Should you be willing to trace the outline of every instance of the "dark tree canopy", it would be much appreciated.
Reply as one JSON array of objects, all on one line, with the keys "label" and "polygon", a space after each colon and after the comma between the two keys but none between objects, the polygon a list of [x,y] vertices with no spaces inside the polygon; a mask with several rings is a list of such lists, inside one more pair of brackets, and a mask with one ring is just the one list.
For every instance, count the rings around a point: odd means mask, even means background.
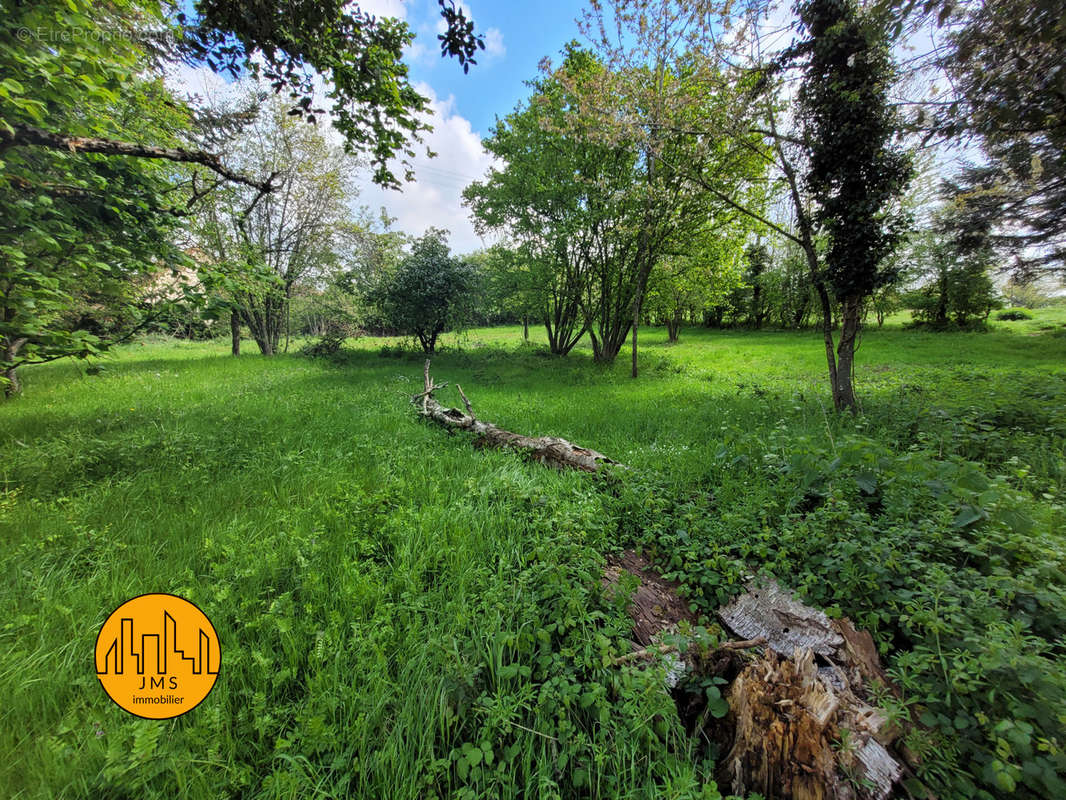
[{"label": "dark tree canopy", "polygon": [[956,95],[941,120],[941,130],[952,136],[975,137],[985,151],[987,162],[964,169],[955,190],[968,213],[994,228],[992,242],[1002,251],[1016,255],[1022,271],[1066,266],[1066,70],[1063,53],[1065,8],[1056,0],[988,0],[970,7],[961,29],[952,36],[953,48],[944,63]]},{"label": "dark tree canopy", "polygon": [[473,266],[451,255],[446,241],[447,231],[431,229],[413,242],[410,253],[401,260],[395,272],[370,294],[370,301],[378,307],[387,325],[398,331],[416,337],[426,353],[434,353],[440,333],[460,328],[469,321],[476,303],[478,286],[477,273]]}]

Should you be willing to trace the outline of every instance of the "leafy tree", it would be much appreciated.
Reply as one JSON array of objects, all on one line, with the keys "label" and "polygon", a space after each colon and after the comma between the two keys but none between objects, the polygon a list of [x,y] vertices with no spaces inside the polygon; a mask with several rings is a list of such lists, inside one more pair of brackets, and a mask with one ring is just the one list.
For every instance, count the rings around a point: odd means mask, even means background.
[{"label": "leafy tree", "polygon": [[[35,66],[16,53],[27,38],[44,50],[64,38],[64,50],[86,68],[84,72],[48,68],[37,75],[39,87],[28,87],[11,77],[3,82],[4,114],[0,130],[0,147],[25,146],[163,159],[200,164],[228,178],[248,180],[224,167],[218,154],[183,148],[170,148],[96,136],[57,126],[54,117],[44,115],[48,100],[74,111],[83,92],[114,92],[111,44],[125,38],[118,50],[127,50],[134,39],[156,67],[175,60],[205,65],[236,78],[244,73],[265,80],[276,94],[287,93],[292,114],[313,121],[326,110],[316,106],[315,77],[320,74],[330,85],[331,115],[350,152],[370,155],[375,181],[384,186],[401,185],[387,162],[402,156],[406,179],[412,178],[407,159],[415,154],[410,146],[428,127],[420,118],[428,109],[428,101],[411,86],[402,52],[415,38],[403,21],[369,14],[355,4],[334,0],[297,0],[283,3],[264,0],[201,0],[190,9],[168,17],[170,6],[157,0],[124,0],[99,6],[55,1],[15,6],[17,13],[5,16],[5,50],[24,66]],[[474,34],[472,24],[451,0],[438,0],[447,29],[439,37],[443,55],[456,56],[466,70],[484,41]],[[97,31],[95,43],[87,36],[55,36],[58,31]],[[262,189],[269,189],[269,181],[255,181]],[[4,74],[25,74],[20,70],[4,70]]]},{"label": "leafy tree", "polygon": [[799,329],[808,325],[818,301],[812,280],[808,260],[802,249],[793,242],[786,240],[784,247],[779,248],[769,266],[760,275],[758,280],[762,288],[761,300],[765,308],[766,318],[781,328]]},{"label": "leafy tree", "polygon": [[765,199],[757,187],[765,177],[766,163],[754,147],[759,135],[738,121],[752,118],[747,96],[753,78],[726,62],[707,57],[704,47],[721,33],[707,7],[662,0],[612,0],[592,5],[581,25],[604,67],[576,93],[577,105],[572,124],[610,146],[631,150],[636,156],[634,175],[624,197],[629,204],[626,227],[614,229],[622,239],[614,244],[618,252],[610,261],[615,273],[605,284],[614,288],[599,299],[599,360],[612,361],[629,334],[632,342],[632,376],[636,378],[638,325],[650,277],[661,259],[695,236],[710,217],[721,215],[729,205],[721,199],[740,195],[755,208]]},{"label": "leafy tree", "polygon": [[[836,408],[856,408],[852,376],[855,346],[864,299],[892,275],[884,263],[902,229],[902,216],[893,212],[910,172],[907,158],[893,145],[898,123],[886,96],[894,74],[883,17],[876,9],[864,13],[853,0],[812,0],[796,6],[804,39],[764,64],[754,14],[744,19],[751,6],[726,3],[693,6],[668,0],[615,0],[617,25],[598,24],[604,49],[624,55],[628,50],[612,43],[614,30],[622,30],[647,42],[666,41],[666,53],[684,53],[702,83],[718,90],[697,95],[715,100],[693,115],[693,103],[666,106],[687,111],[676,117],[641,117],[642,103],[627,103],[626,110],[607,104],[602,126],[611,130],[610,116],[624,122],[642,119],[652,142],[660,131],[686,131],[715,157],[677,161],[678,174],[730,207],[797,245],[803,253],[821,308],[823,336]],[[784,180],[796,225],[793,232],[767,218],[764,211],[768,193],[761,185],[767,164],[775,164]],[[803,69],[793,134],[778,131],[775,98],[783,93],[782,71]],[[834,307],[840,304],[843,323],[839,348],[834,341]],[[749,157],[762,169],[737,168]]]},{"label": "leafy tree", "polygon": [[570,45],[560,69],[532,83],[533,97],[499,122],[482,145],[505,165],[491,171],[487,179],[467,186],[463,196],[481,230],[503,230],[517,243],[521,261],[528,270],[530,293],[526,299],[545,326],[551,352],[562,356],[569,352],[585,332],[607,279],[594,287],[593,277],[598,265],[613,255],[608,232],[617,225],[623,210],[619,199],[630,185],[636,157],[629,151],[601,144],[564,125],[565,116],[576,101],[575,92],[602,67],[588,53]]},{"label": "leafy tree", "polygon": [[919,246],[915,248],[915,268],[924,281],[919,287],[902,298],[903,304],[910,308],[914,319],[936,328],[945,328],[951,325],[968,328],[979,321],[984,322],[999,302],[989,271],[994,261],[994,251],[990,235],[981,236],[959,224],[955,216],[960,212],[958,204],[949,204],[940,210],[931,229],[925,233]]},{"label": "leafy tree", "polygon": [[529,340],[529,320],[538,314],[540,295],[529,261],[520,252],[499,244],[470,255],[465,259],[479,271],[479,279],[483,288],[483,305],[480,316],[486,325],[501,320],[522,322],[524,340]]},{"label": "leafy tree", "polygon": [[882,327],[887,317],[903,308],[903,294],[898,284],[888,284],[875,291],[870,299],[869,305],[874,313],[878,328]]},{"label": "leafy tree", "polygon": [[447,331],[459,329],[468,322],[476,307],[478,287],[476,271],[471,265],[450,255],[446,241],[447,231],[432,228],[413,242],[410,253],[401,260],[394,274],[372,292],[370,298],[381,310],[387,323],[396,330],[415,336],[425,352],[434,353],[439,335]]},{"label": "leafy tree", "polygon": [[[911,173],[909,157],[893,144],[898,128],[895,112],[887,98],[893,75],[893,65],[883,25],[876,15],[862,14],[854,0],[806,0],[796,7],[806,39],[790,49],[786,56],[806,61],[797,100],[810,160],[804,183],[816,205],[812,221],[827,239],[823,268],[814,272],[823,307],[823,332],[835,408],[856,409],[853,375],[855,345],[861,325],[863,305],[871,294],[894,279],[893,262],[888,259],[900,239],[906,219],[893,207],[905,189]],[[834,354],[830,292],[842,306],[840,341]],[[808,255],[816,264],[818,260],[807,234]]]},{"label": "leafy tree", "polygon": [[766,317],[766,294],[764,288],[764,276],[770,266],[770,255],[767,247],[761,243],[749,245],[745,252],[747,267],[744,278],[747,285],[751,287],[751,296],[748,317],[749,325],[760,330]]},{"label": "leafy tree", "polygon": [[1063,11],[1061,3],[1020,0],[988,0],[964,5],[957,17],[945,6],[940,18],[956,23],[939,66],[948,73],[952,93],[936,121],[935,132],[980,143],[986,161],[965,167],[954,188],[962,210],[991,231],[990,242],[1000,251],[1016,256],[1016,267],[1024,273],[1049,269],[1062,270],[1066,264],[1066,70],[1062,69]]},{"label": "leafy tree", "polygon": [[733,225],[717,225],[712,221],[700,236],[686,244],[687,253],[665,256],[659,263],[650,278],[645,307],[652,318],[661,320],[667,328],[669,342],[676,343],[679,339],[680,326],[687,319],[701,319],[704,309],[721,303],[735,287],[741,285],[742,277],[740,266],[742,252],[747,229],[734,221]]},{"label": "leafy tree", "polygon": [[[59,6],[47,3],[6,5],[0,40],[0,214],[0,381],[7,396],[19,392],[18,367],[70,356],[87,357],[136,332],[151,316],[152,275],[167,266],[180,267],[185,261],[172,236],[186,206],[180,192],[174,193],[175,170],[163,161],[75,153],[78,148],[20,147],[16,135],[24,121],[48,121],[73,133],[90,136],[122,131],[137,138],[154,139],[165,150],[176,144],[189,121],[159,80],[144,77],[148,55],[142,43],[132,38],[104,36],[100,25],[124,7],[92,12],[88,6],[73,2]],[[84,35],[52,40],[35,34],[61,25]],[[20,41],[19,30],[34,33]]]},{"label": "leafy tree", "polygon": [[[282,3],[205,0],[174,16],[172,4],[149,0],[90,3],[83,0],[47,0],[35,3],[5,3],[0,32],[0,224],[5,234],[0,255],[0,367],[6,394],[17,390],[16,367],[70,355],[85,357],[115,338],[78,327],[78,303],[98,309],[117,301],[130,325],[110,325],[113,334],[125,337],[137,323],[131,311],[138,303],[135,278],[168,262],[179,266],[183,256],[169,244],[169,233],[189,207],[224,180],[253,189],[256,197],[275,188],[271,177],[258,171],[246,175],[226,165],[218,150],[202,149],[188,124],[194,113],[164,90],[161,79],[165,67],[181,60],[236,75],[246,72],[265,76],[276,93],[288,92],[291,113],[314,119],[314,72],[331,80],[332,112],[349,150],[369,153],[376,167],[374,179],[386,186],[400,183],[386,163],[395,156],[408,157],[425,126],[420,120],[428,102],[411,87],[401,53],[413,36],[401,21],[374,18],[352,4],[334,1]],[[443,54],[457,57],[465,69],[482,43],[460,9],[440,0],[447,31],[440,37]],[[193,171],[205,171],[217,180],[190,184]]]},{"label": "leafy tree", "polygon": [[276,189],[259,198],[251,188],[233,184],[215,190],[203,205],[199,235],[200,245],[217,269],[227,274],[232,305],[265,356],[277,353],[282,332],[287,330],[290,301],[299,286],[322,274],[337,258],[338,240],[348,219],[348,203],[356,193],[350,179],[350,165],[342,152],[327,143],[319,129],[294,120],[282,102],[267,103],[258,118],[230,143],[231,160],[239,164],[262,164],[271,170]]}]

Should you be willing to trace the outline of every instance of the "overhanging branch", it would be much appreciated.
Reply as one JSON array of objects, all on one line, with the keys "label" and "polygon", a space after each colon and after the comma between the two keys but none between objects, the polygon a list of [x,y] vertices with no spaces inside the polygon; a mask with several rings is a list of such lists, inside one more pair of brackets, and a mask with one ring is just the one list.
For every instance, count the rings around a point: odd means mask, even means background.
[{"label": "overhanging branch", "polygon": [[261,194],[273,191],[276,172],[262,181],[236,172],[226,167],[217,154],[199,150],[150,146],[110,139],[73,136],[56,133],[17,122],[10,130],[0,129],[0,151],[19,146],[39,146],[76,153],[81,152],[167,160],[175,162],[198,164],[211,170],[229,181],[242,184],[258,190]]}]

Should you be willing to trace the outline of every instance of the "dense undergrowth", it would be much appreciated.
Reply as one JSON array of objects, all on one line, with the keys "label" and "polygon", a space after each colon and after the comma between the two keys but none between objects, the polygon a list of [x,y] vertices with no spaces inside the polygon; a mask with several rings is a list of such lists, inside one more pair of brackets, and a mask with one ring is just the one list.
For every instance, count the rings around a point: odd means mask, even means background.
[{"label": "dense undergrowth", "polygon": [[[839,418],[826,410],[817,341],[807,335],[688,332],[676,348],[648,335],[640,380],[593,366],[582,350],[559,362],[506,330],[476,332],[435,359],[434,376],[462,383],[480,416],[517,431],[561,435],[622,460],[632,469],[608,479],[552,472],[416,422],[405,400],[420,382],[420,356],[363,339],[334,362],[293,357],[229,359],[220,345],[161,343],[130,347],[94,377],[65,364],[27,372],[27,396],[0,408],[0,519],[5,617],[0,623],[0,788],[13,797],[715,797],[713,751],[687,737],[656,672],[611,665],[628,647],[625,611],[600,588],[605,553],[639,545],[682,582],[713,632],[713,610],[754,573],[772,573],[813,602],[872,631],[904,696],[881,698],[891,713],[915,722],[906,742],[923,761],[917,777],[941,797],[1062,797],[1066,716],[1066,545],[1062,534],[1066,471],[1066,340],[1052,335],[870,333],[862,351],[864,416]],[[223,672],[213,693],[194,713],[163,723],[135,719],[107,701],[91,669],[92,642],[104,617],[123,600],[147,590],[179,593],[203,607],[223,639]]]}]

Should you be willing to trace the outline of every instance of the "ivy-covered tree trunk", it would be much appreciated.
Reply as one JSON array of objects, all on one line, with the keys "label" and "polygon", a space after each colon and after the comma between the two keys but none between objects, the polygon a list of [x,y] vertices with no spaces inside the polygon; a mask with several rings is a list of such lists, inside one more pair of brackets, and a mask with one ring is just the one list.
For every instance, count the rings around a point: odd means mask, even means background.
[{"label": "ivy-covered tree trunk", "polygon": [[858,405],[854,390],[854,361],[855,345],[861,324],[862,297],[857,294],[844,298],[841,319],[841,333],[838,347],[833,387],[833,396],[835,408],[839,410],[857,411]]},{"label": "ivy-covered tree trunk", "polygon": [[240,351],[241,329],[239,313],[236,309],[232,309],[230,316],[231,340],[231,354],[234,356],[240,356]]},{"label": "ivy-covered tree trunk", "polygon": [[[808,59],[797,98],[810,158],[805,181],[815,205],[814,220],[825,237],[824,269],[820,269],[809,228],[803,234],[802,241],[822,303],[823,330],[835,409],[857,410],[853,381],[854,348],[861,324],[862,301],[896,277],[888,257],[898,243],[905,218],[893,207],[911,177],[911,159],[895,144],[899,118],[887,95],[894,76],[891,42],[880,21],[863,10],[855,0],[803,0],[796,6],[806,39],[792,47],[792,52]],[[842,331],[840,345],[834,354],[832,343],[832,308],[828,299],[831,290],[840,306]],[[801,209],[795,179],[788,175],[796,209]]]}]

